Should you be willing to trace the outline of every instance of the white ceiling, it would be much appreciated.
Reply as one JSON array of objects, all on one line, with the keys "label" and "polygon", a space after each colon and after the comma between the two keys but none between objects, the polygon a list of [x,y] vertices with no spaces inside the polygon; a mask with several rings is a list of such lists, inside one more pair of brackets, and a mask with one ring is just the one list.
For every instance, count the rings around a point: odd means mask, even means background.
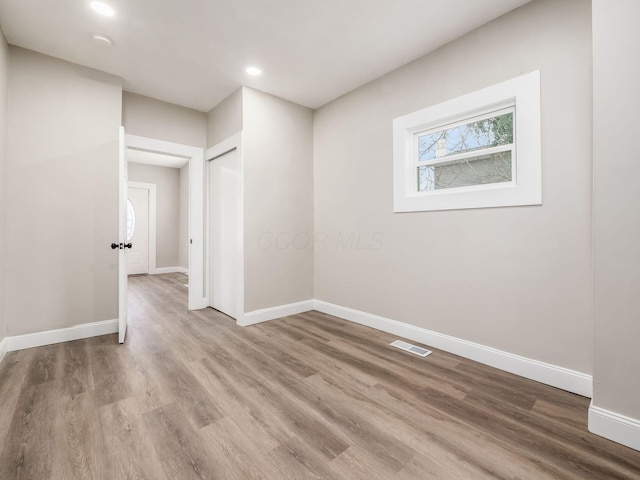
[{"label": "white ceiling", "polygon": [[127,150],[127,159],[129,163],[135,163],[151,165],[174,168],[180,168],[188,164],[189,159],[184,157],[170,155],[129,148]]},{"label": "white ceiling", "polygon": [[[529,1],[525,0],[131,0],[105,0],[117,11],[114,17],[99,16],[90,9],[88,0],[0,0],[0,23],[9,43],[104,71],[123,78],[125,90],[207,112],[242,84],[314,108],[318,107],[373,79],[378,77]],[[102,33],[112,37],[113,47],[100,46],[90,36],[94,33]],[[248,65],[257,65],[264,70],[263,76],[254,79],[243,72]]]}]

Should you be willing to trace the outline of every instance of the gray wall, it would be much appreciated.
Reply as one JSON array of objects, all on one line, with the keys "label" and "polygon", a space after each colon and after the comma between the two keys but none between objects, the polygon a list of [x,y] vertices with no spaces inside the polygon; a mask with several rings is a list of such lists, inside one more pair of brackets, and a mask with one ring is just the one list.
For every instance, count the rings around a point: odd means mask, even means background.
[{"label": "gray wall", "polygon": [[9,56],[8,46],[3,33],[0,30],[0,342],[6,337],[7,327],[5,312],[5,307],[7,276],[7,269],[6,265],[7,257],[7,197],[6,193],[7,185],[6,165],[7,161],[7,105]]},{"label": "gray wall", "polygon": [[121,119],[121,81],[110,75],[16,47],[10,47],[8,145],[7,186],[8,206],[7,226],[9,254],[7,264],[8,281],[6,308],[9,335],[23,334],[118,318],[118,254],[109,247],[118,235],[118,131]]},{"label": "gray wall", "polygon": [[[315,114],[314,145],[315,225],[316,238],[314,282],[315,298],[401,321],[581,372],[591,373],[593,336],[591,234],[591,12],[589,3],[582,0],[543,0],[530,3],[474,31],[420,59],[362,87],[319,109]],[[537,69],[541,69],[543,180],[543,206],[392,214],[392,119],[434,104]]]},{"label": "gray wall", "polygon": [[243,86],[208,113],[208,146],[213,146],[239,132],[243,131],[244,214],[245,312],[307,300],[313,297],[313,110]]},{"label": "gray wall", "polygon": [[207,126],[207,121],[205,113],[140,95],[127,92],[123,92],[122,100],[123,108],[122,121],[127,133],[161,140],[204,148],[206,144]]},{"label": "gray wall", "polygon": [[180,215],[180,169],[133,163],[129,163],[128,177],[130,181],[150,183],[156,184],[157,209],[156,220],[156,268],[179,266],[179,237]]},{"label": "gray wall", "polygon": [[177,265],[186,269],[189,269],[189,219],[188,215],[189,211],[189,166],[188,164],[180,169],[179,174],[179,222],[178,245],[178,254],[179,260]]},{"label": "gray wall", "polygon": [[308,108],[247,88],[243,88],[243,147],[245,202],[244,222],[245,234],[245,312],[306,300],[313,298],[313,112]]},{"label": "gray wall", "polygon": [[640,166],[637,150],[637,117],[640,106],[637,83],[640,76],[640,36],[637,25],[640,14],[640,3],[636,0],[617,0],[613,9],[611,1],[593,0],[594,80],[594,241],[595,311],[594,405],[640,420],[640,384],[637,380],[640,369],[640,356],[638,352],[640,337],[640,245],[640,207],[637,179],[640,175]]},{"label": "gray wall", "polygon": [[241,131],[243,127],[243,89],[241,88],[233,93],[219,104],[207,114],[207,147],[211,147]]}]

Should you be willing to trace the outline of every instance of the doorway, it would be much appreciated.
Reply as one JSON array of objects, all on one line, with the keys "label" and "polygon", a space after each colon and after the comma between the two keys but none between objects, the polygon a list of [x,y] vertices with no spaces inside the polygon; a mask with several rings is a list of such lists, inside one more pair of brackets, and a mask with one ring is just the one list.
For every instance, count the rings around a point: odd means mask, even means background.
[{"label": "doorway", "polygon": [[[188,218],[185,238],[187,243],[188,268],[189,276],[185,278],[188,289],[188,310],[205,308],[208,304],[204,287],[204,248],[204,202],[203,189],[204,152],[202,148],[134,135],[126,134],[122,126],[120,133],[119,196],[119,243],[113,243],[112,248],[119,248],[119,342],[124,343],[127,324],[127,314],[126,307],[127,291],[128,245],[134,243],[126,240],[127,230],[128,167],[127,156],[131,151],[141,156],[150,155],[179,158],[189,166],[187,179],[188,189]],[[150,274],[155,256],[150,244],[148,255]],[[152,210],[152,198],[149,196],[149,209]],[[149,222],[152,222],[152,211],[149,211]],[[153,237],[153,230],[150,225],[149,236]],[[154,273],[163,273],[156,268]]]}]

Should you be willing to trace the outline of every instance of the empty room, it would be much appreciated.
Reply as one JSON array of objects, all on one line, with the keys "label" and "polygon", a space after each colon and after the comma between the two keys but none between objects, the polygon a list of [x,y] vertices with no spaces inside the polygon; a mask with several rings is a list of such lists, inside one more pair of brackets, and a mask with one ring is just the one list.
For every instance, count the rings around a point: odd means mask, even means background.
[{"label": "empty room", "polygon": [[640,3],[636,0],[268,0],[0,0],[0,479],[326,480],[640,480],[640,203],[637,196],[636,107],[640,112]]}]

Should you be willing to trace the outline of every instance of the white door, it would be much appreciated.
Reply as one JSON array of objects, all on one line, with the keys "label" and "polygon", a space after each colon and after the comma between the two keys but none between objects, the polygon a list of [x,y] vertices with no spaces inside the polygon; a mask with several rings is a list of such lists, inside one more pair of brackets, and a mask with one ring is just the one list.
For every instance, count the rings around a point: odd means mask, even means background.
[{"label": "white door", "polygon": [[128,220],[129,224],[127,241],[133,245],[128,253],[128,274],[149,274],[149,190],[140,188],[128,187]]},{"label": "white door", "polygon": [[209,304],[214,308],[232,317],[237,319],[242,307],[239,289],[242,248],[240,233],[241,225],[241,200],[242,190],[240,161],[235,149],[210,161],[208,170],[209,212],[208,216],[209,234]]},{"label": "white door", "polygon": [[125,133],[124,127],[120,127],[119,138],[119,209],[119,236],[118,240],[119,264],[119,342],[124,344],[127,326],[127,250],[127,237],[127,167]]}]

